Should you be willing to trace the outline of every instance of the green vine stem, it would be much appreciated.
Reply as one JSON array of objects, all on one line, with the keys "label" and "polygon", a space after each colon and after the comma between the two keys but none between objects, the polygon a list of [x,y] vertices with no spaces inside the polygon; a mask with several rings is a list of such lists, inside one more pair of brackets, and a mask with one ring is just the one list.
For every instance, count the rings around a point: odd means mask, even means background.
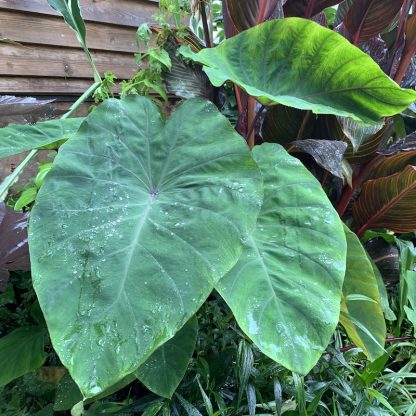
[{"label": "green vine stem", "polygon": [[[38,149],[33,149],[26,157],[16,168],[10,175],[8,175],[0,185],[0,201],[4,201],[7,195],[10,188],[17,180],[19,176],[23,171],[28,164],[38,152]],[[61,119],[64,119],[68,118],[75,113],[80,106],[82,104],[88,99],[101,84],[101,81],[96,82],[84,92],[74,104],[70,107],[69,111],[62,116]]]}]

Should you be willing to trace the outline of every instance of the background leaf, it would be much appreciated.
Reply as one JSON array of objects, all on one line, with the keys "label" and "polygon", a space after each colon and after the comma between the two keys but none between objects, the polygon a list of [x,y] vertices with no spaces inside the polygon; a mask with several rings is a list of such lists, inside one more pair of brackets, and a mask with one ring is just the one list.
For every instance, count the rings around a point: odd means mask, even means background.
[{"label": "background leaf", "polygon": [[344,24],[348,31],[354,44],[359,44],[370,40],[385,30],[395,18],[402,6],[404,0],[360,0],[353,2],[344,20]]},{"label": "background leaf", "polygon": [[198,322],[194,315],[174,337],[161,346],[136,370],[135,374],[140,381],[151,391],[163,397],[171,398],[185,374],[194,350],[197,338],[198,328]]},{"label": "background leaf", "polygon": [[[307,8],[307,3],[303,0],[288,0],[284,6],[284,13],[285,17],[305,17],[305,13]],[[341,2],[341,0],[314,0],[314,2],[310,18],[318,14],[327,8],[335,5]]]},{"label": "background leaf", "polygon": [[384,342],[386,335],[386,329],[376,277],[369,259],[357,236],[344,225],[347,242],[347,264],[345,278],[342,291],[343,293],[341,308],[340,322],[347,332],[348,335],[354,344],[361,348],[368,358],[372,361],[385,353],[384,346]]},{"label": "background leaf", "polygon": [[138,368],[157,348],[171,338],[199,308],[212,290],[215,283],[237,262],[242,243],[254,227],[262,198],[262,185],[260,173],[243,140],[212,104],[200,99],[188,100],[176,110],[165,125],[157,107],[149,98],[129,96],[122,100],[111,99],[104,102],[88,116],[75,137],[63,145],[39,193],[31,215],[29,230],[33,283],[46,319],[53,344],[61,360],[86,397],[95,396]]},{"label": "background leaf", "polygon": [[[416,91],[401,89],[385,75],[373,60],[338,34],[315,23],[304,19],[288,18],[269,21],[241,33],[225,41],[215,48],[205,49],[196,54],[182,50],[183,54],[192,59],[205,65],[204,69],[214,86],[220,86],[227,80],[234,82],[265,105],[281,104],[320,113],[351,117],[358,121],[372,123],[379,122],[382,117],[396,114],[408,107],[416,98]],[[358,65],[361,70],[358,75],[356,70]]]},{"label": "background leaf", "polygon": [[416,197],[416,167],[412,166],[407,166],[402,172],[389,176],[367,181],[363,186],[359,199],[353,206],[353,212],[354,226],[359,228],[359,235],[368,228],[386,228],[398,233],[416,231],[415,201]]},{"label": "background leaf", "polygon": [[0,339],[0,386],[4,385],[17,378],[40,367],[45,361],[47,356],[44,351],[47,334],[46,329],[42,327],[21,327],[8,334]]},{"label": "background leaf", "polygon": [[312,156],[318,165],[329,172],[333,175],[342,179],[344,176],[342,166],[342,162],[345,151],[347,148],[347,143],[342,141],[330,140],[319,140],[307,139],[305,140],[298,140],[293,142],[292,145],[296,147],[299,151],[307,153]]},{"label": "background leaf", "polygon": [[314,365],[326,347],[338,320],[340,298],[345,266],[346,247],[342,224],[319,183],[297,159],[289,155],[281,146],[274,144],[264,144],[254,148],[253,155],[263,174],[265,185],[265,196],[255,232],[247,241],[237,265],[217,284],[217,288],[232,310],[240,326],[262,352],[289,369],[301,373],[307,373]]},{"label": "background leaf", "polygon": [[0,203],[0,286],[0,292],[4,291],[9,277],[9,271],[26,271],[30,270],[29,251],[27,240],[27,228],[28,214],[13,211],[6,207],[5,203]]},{"label": "background leaf", "polygon": [[16,125],[12,124],[0,129],[0,158],[6,157],[11,155],[18,154],[33,149],[52,144],[57,141],[70,138],[75,134],[84,118],[69,118],[67,119],[53,120],[41,122],[33,125]]}]

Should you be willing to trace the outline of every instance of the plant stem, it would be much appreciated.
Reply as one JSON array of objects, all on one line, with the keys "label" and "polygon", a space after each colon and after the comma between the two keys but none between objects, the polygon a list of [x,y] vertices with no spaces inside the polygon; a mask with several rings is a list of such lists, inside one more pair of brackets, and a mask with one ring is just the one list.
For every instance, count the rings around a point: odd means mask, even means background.
[{"label": "plant stem", "polygon": [[305,13],[305,16],[303,16],[307,19],[310,19],[312,16],[313,9],[315,1],[316,0],[309,0],[308,3]]},{"label": "plant stem", "polygon": [[268,0],[262,0],[259,11],[257,19],[256,24],[257,25],[263,22],[264,22],[266,11],[267,6],[268,4]]},{"label": "plant stem", "polygon": [[337,206],[337,211],[340,217],[342,218],[350,202],[353,195],[356,190],[362,183],[365,179],[371,169],[377,164],[381,161],[382,157],[380,156],[376,156],[361,169],[358,175],[354,179],[352,183],[352,188],[347,185],[344,188],[344,190],[340,200]]},{"label": "plant stem", "polygon": [[[3,201],[5,199],[10,188],[17,180],[19,176],[23,171],[28,164],[38,152],[38,149],[32,149],[30,153],[26,157],[16,168],[11,174],[6,177],[0,185],[0,201]],[[102,81],[96,82],[82,94],[76,102],[71,106],[69,111],[62,116],[61,119],[65,119],[69,117],[78,109],[81,104],[85,102],[94,91],[98,88]]]},{"label": "plant stem", "polygon": [[413,57],[416,52],[416,42],[415,45],[412,45],[411,49],[409,49],[405,50],[404,54],[401,59],[399,66],[395,75],[394,80],[399,84],[400,84],[406,74],[407,70],[411,63]]},{"label": "plant stem", "polygon": [[309,120],[312,113],[311,110],[308,110],[305,115],[302,121],[302,123],[299,130],[297,135],[296,140],[300,140],[303,139],[303,135],[306,128],[306,126]]},{"label": "plant stem", "polygon": [[[253,97],[249,97],[248,108],[248,121],[247,119],[248,126],[248,130],[246,138],[250,149],[254,148],[255,142],[255,129],[257,122],[265,107],[261,106],[256,115],[254,115],[255,111],[255,101]],[[252,102],[254,102],[254,108],[252,108]]]},{"label": "plant stem", "polygon": [[205,1],[202,0],[200,3],[200,10],[203,27],[204,33],[205,43],[207,48],[211,48],[212,46],[211,40],[210,37],[210,33],[205,7]]}]

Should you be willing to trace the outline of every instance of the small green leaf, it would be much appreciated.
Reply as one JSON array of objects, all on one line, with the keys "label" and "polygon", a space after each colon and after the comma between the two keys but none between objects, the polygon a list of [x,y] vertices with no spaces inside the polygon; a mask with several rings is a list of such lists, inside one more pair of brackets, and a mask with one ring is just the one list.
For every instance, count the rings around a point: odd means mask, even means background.
[{"label": "small green leaf", "polygon": [[47,355],[44,351],[47,333],[44,327],[24,327],[17,329],[0,339],[0,386],[4,385],[19,377],[40,367],[45,362]]},{"label": "small green leaf", "polygon": [[187,57],[205,65],[204,69],[214,86],[220,86],[229,79],[265,105],[282,104],[319,113],[351,117],[357,121],[372,123],[380,122],[383,117],[400,113],[416,100],[416,91],[402,89],[386,75],[372,59],[337,33],[309,20],[295,18],[270,20],[225,41],[215,48],[204,49],[195,55],[182,51]]},{"label": "small green leaf", "polygon": [[185,373],[194,350],[197,337],[198,326],[196,317],[192,317],[175,336],[160,347],[136,370],[135,374],[140,381],[151,391],[163,397],[171,398],[182,379]]},{"label": "small green leaf", "polygon": [[21,153],[33,149],[42,147],[63,139],[68,139],[76,133],[84,118],[72,118],[70,119],[52,120],[38,123],[33,125],[10,125],[0,129],[0,158]]},{"label": "small green leaf", "polygon": [[16,202],[13,208],[17,211],[21,211],[23,208],[28,206],[35,201],[38,189],[37,187],[32,187],[23,191],[21,195]]},{"label": "small green leaf", "polygon": [[345,329],[349,337],[357,346],[361,348],[368,358],[372,361],[385,353],[384,346],[384,342],[386,335],[386,329],[376,277],[368,257],[357,236],[349,230],[347,226],[344,226],[347,242],[347,264],[345,278],[343,288],[343,296],[341,306],[341,311],[340,322]]}]

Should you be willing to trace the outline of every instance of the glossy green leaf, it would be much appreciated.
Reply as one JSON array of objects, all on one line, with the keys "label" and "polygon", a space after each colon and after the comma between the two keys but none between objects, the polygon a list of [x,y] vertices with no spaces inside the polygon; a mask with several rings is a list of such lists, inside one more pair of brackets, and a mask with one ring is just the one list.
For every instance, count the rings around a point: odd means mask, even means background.
[{"label": "glossy green leaf", "polygon": [[384,348],[384,341],[386,337],[386,329],[377,280],[370,261],[357,236],[344,225],[347,242],[347,264],[344,282],[342,292],[343,292],[341,308],[340,322],[345,329],[349,337],[354,344],[361,348],[368,358],[372,361],[385,353]]},{"label": "glossy green leaf", "polygon": [[54,348],[86,397],[95,396],[138,368],[157,348],[171,338],[197,310],[211,292],[214,285],[237,262],[243,242],[254,227],[262,198],[261,175],[244,141],[211,103],[200,99],[189,100],[179,107],[165,124],[157,107],[149,98],[129,96],[122,100],[109,99],[90,114],[75,137],[63,145],[39,193],[30,217],[29,238],[34,286],[47,322]]},{"label": "glossy green leaf", "polygon": [[364,183],[359,199],[353,206],[353,224],[358,230],[360,236],[366,230],[371,228],[375,229],[384,228],[397,232],[409,232],[416,231],[416,167],[408,165],[402,172],[377,179],[368,181]]},{"label": "glossy green leaf", "polygon": [[192,317],[175,336],[157,349],[149,358],[149,359],[136,370],[135,374],[140,381],[151,391],[163,397],[171,398],[186,372],[188,366],[194,350],[197,337],[198,325],[196,317]]},{"label": "glossy green leaf", "polygon": [[353,2],[344,20],[344,24],[348,31],[353,43],[358,44],[370,40],[385,30],[395,18],[397,14],[400,10],[403,4],[403,0],[361,0]]},{"label": "glossy green leaf", "polygon": [[44,121],[33,125],[10,125],[0,129],[0,158],[6,157],[11,155],[18,154],[33,149],[48,145],[57,141],[70,138],[76,133],[83,119],[84,118],[71,118],[71,119]]},{"label": "glossy green leaf", "polygon": [[351,117],[358,121],[373,123],[380,122],[382,117],[396,114],[408,107],[416,98],[416,92],[412,90],[404,90],[384,74],[377,64],[363,52],[352,45],[340,35],[311,21],[298,18],[289,18],[269,21],[241,33],[225,41],[215,48],[205,49],[196,54],[183,50],[183,54],[192,59],[205,65],[204,69],[213,84],[218,87],[228,80],[234,82],[265,105],[282,104],[315,112]]},{"label": "glossy green leaf", "polygon": [[281,146],[274,144],[264,144],[254,148],[253,155],[263,174],[265,185],[264,201],[254,234],[247,240],[238,263],[218,284],[217,288],[232,310],[241,328],[265,354],[290,369],[299,373],[307,373],[314,365],[326,347],[338,321],[342,285],[345,269],[346,244],[341,222],[319,183],[297,159],[289,155]]},{"label": "glossy green leaf", "polygon": [[62,14],[66,22],[75,32],[81,44],[84,46],[86,45],[86,29],[85,24],[82,18],[78,0],[48,0],[49,5],[57,11]]},{"label": "glossy green leaf", "polygon": [[8,334],[0,339],[0,386],[4,385],[19,377],[40,367],[45,362],[47,355],[44,351],[47,333],[44,327],[21,327]]}]

